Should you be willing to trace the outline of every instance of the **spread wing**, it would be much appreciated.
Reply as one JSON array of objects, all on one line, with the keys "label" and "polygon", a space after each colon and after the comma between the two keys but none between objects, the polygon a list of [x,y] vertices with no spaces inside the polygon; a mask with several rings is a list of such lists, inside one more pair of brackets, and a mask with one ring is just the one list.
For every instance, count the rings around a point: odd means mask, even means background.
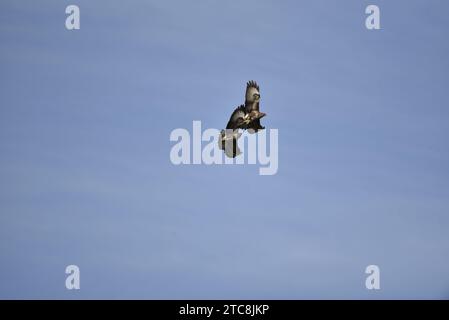
[{"label": "spread wing", "polygon": [[251,94],[256,92],[259,93],[260,93],[260,89],[256,81],[250,80],[252,81],[247,82],[246,95],[247,97],[248,95],[249,90]]},{"label": "spread wing", "polygon": [[[247,83],[245,98],[245,106],[246,110],[248,113],[254,110],[260,111],[259,110],[259,106],[260,90],[258,84],[254,81],[252,80],[248,82]],[[255,94],[259,98],[255,99]]]},{"label": "spread wing", "polygon": [[241,128],[244,121],[244,118],[246,114],[244,105],[241,105],[235,109],[232,114],[230,118],[226,127],[226,129],[233,129],[233,130]]}]

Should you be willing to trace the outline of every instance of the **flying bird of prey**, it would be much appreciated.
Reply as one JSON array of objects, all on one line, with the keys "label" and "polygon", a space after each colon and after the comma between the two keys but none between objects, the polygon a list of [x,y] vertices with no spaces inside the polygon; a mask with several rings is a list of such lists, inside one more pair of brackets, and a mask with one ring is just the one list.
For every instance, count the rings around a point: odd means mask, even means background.
[{"label": "flying bird of prey", "polygon": [[265,113],[259,112],[260,93],[258,84],[254,81],[249,81],[247,84],[245,99],[245,110],[248,117],[250,121],[246,129],[253,129],[253,132],[249,131],[251,133],[252,133],[265,128],[260,124],[260,119],[265,116]]},{"label": "flying bird of prey", "polygon": [[254,133],[264,128],[260,123],[260,119],[267,115],[259,110],[260,94],[259,87],[255,81],[249,81],[247,84],[245,98],[245,105],[241,105],[234,110],[227,124],[226,129],[221,131],[219,145],[220,149],[225,151],[225,154],[229,157],[233,158],[241,154],[240,150],[237,145],[237,141],[241,135],[238,129],[247,130],[251,133]]}]

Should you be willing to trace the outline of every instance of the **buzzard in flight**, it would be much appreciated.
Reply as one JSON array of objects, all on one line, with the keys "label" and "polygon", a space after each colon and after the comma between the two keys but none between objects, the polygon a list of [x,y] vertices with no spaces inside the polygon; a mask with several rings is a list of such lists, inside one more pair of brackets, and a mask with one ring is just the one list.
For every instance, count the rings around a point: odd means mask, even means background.
[{"label": "buzzard in flight", "polygon": [[245,98],[245,104],[238,107],[234,110],[227,124],[226,129],[221,131],[219,145],[221,150],[224,150],[227,156],[233,158],[241,154],[240,150],[237,145],[237,141],[241,135],[238,129],[247,130],[251,134],[266,128],[260,125],[260,119],[267,115],[259,110],[260,94],[259,87],[255,81],[249,81],[247,84]]}]

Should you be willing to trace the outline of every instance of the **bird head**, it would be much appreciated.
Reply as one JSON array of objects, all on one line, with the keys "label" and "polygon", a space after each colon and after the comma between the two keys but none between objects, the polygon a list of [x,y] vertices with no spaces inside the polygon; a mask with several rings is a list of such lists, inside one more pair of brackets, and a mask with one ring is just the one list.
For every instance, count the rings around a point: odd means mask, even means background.
[{"label": "bird head", "polygon": [[266,116],[266,113],[257,111],[253,111],[252,113],[253,115],[251,116],[255,119],[260,119]]},{"label": "bird head", "polygon": [[256,110],[251,111],[248,115],[247,113],[247,115],[250,121],[250,122],[256,120],[263,118],[265,115],[266,117],[266,113],[260,112]]}]

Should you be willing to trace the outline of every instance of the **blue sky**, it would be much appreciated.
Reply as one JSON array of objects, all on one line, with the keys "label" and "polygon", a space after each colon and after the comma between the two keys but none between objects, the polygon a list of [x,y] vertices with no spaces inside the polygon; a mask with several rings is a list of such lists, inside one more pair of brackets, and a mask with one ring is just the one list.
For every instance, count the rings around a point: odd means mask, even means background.
[{"label": "blue sky", "polygon": [[[449,116],[447,93],[449,80],[448,1],[243,1],[228,3],[219,1],[7,1],[0,1],[0,298],[48,298],[243,299],[358,298],[362,299],[449,298]],[[275,176],[260,176],[256,165],[231,166],[171,165],[169,133],[176,128],[191,129],[193,120],[201,120],[204,128],[224,128],[231,111],[243,101],[245,83],[252,78],[260,83],[265,127],[279,129],[279,170]],[[381,30],[371,32],[365,28],[365,6],[376,3],[381,9]],[[365,266],[376,263],[381,269],[381,291],[365,290]],[[65,289],[65,266],[76,263],[81,268],[81,291]],[[65,6],[76,3],[81,9],[81,30],[65,30]]]}]

